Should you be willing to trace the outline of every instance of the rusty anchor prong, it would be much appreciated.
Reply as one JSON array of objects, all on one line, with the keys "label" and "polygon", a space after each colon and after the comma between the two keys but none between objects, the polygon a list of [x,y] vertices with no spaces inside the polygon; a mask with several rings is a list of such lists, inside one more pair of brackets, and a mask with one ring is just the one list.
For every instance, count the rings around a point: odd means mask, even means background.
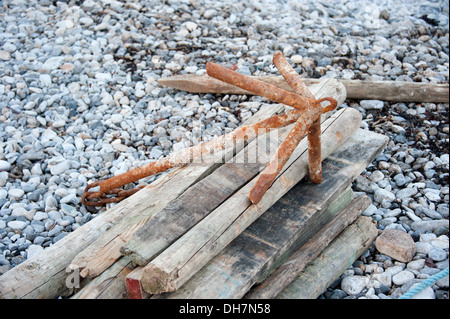
[{"label": "rusty anchor prong", "polygon": [[[212,63],[207,63],[206,67],[208,75],[227,83],[241,88],[279,103],[294,107],[304,114],[300,115],[289,134],[279,147],[273,158],[266,167],[249,193],[249,199],[253,204],[257,204],[271,185],[303,137],[308,133],[308,139],[309,171],[311,180],[315,183],[321,183],[322,179],[321,154],[321,147],[320,136],[321,132],[320,123],[320,114],[334,110],[337,105],[337,101],[330,97],[320,99],[316,100],[304,83],[301,78],[287,61],[281,52],[275,52],[273,60],[275,65],[287,82],[293,88],[294,94],[264,82],[249,78],[244,75],[222,67]],[[321,102],[327,101],[330,103],[327,107],[322,108]]]},{"label": "rusty anchor prong", "polygon": [[[234,131],[216,138],[170,154],[166,157],[105,180],[89,184],[86,188],[81,200],[84,205],[91,206],[101,206],[107,203],[115,203],[135,193],[144,186],[129,190],[124,190],[120,187],[138,180],[167,170],[171,168],[185,165],[202,156],[224,149],[228,146],[235,145],[235,142],[256,137],[261,128],[269,130],[295,123],[288,136],[279,147],[271,160],[267,165],[249,194],[250,201],[254,204],[258,203],[277,176],[303,137],[308,134],[309,173],[313,182],[321,183],[321,173],[320,114],[335,110],[338,101],[330,97],[323,98],[316,100],[299,76],[279,51],[274,54],[274,64],[293,89],[293,93],[212,63],[208,62],[206,68],[208,75],[222,81],[267,98],[272,101],[290,106],[295,108],[250,125],[238,128]],[[328,101],[329,105],[322,109],[321,102]],[[91,189],[98,186],[99,190],[91,192]]]}]

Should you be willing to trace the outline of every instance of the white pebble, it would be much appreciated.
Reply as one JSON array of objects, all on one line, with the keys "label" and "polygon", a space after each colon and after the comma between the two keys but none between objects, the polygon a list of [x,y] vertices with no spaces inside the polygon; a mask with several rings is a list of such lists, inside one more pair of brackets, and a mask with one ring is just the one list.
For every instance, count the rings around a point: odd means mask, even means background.
[{"label": "white pebble", "polygon": [[348,276],[343,279],[342,278],[341,287],[343,291],[350,295],[354,295],[359,293],[365,288],[367,283],[368,283],[368,278],[364,276],[360,276],[356,275],[358,276]]},{"label": "white pebble", "polygon": [[11,221],[7,223],[8,227],[9,227],[14,230],[21,230],[25,228],[27,224],[26,222],[20,221],[14,220],[16,221]]},{"label": "white pebble", "polygon": [[412,280],[413,280],[415,276],[414,275],[411,271],[405,270],[403,270],[392,277],[392,280],[394,284],[400,286],[407,283]]},{"label": "white pebble", "polygon": [[8,192],[9,197],[14,200],[16,200],[20,199],[24,195],[24,191],[21,189],[10,189]]},{"label": "white pebble", "polygon": [[11,164],[8,162],[4,160],[0,160],[0,171],[9,171],[11,167]]}]

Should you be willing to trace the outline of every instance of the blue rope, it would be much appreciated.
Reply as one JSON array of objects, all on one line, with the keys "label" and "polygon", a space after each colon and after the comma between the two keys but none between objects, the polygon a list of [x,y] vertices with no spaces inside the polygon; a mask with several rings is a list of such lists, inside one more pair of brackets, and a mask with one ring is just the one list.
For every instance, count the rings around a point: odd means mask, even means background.
[{"label": "blue rope", "polygon": [[409,299],[429,286],[433,284],[437,281],[449,275],[449,267],[447,267],[447,268],[436,274],[431,276],[414,287],[398,298],[399,299]]}]

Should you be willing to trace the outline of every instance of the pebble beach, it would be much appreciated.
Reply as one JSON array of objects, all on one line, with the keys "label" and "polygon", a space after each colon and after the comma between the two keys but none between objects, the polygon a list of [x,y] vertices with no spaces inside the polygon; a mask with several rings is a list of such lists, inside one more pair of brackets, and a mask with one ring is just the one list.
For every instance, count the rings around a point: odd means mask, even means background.
[{"label": "pebble beach", "polygon": [[[280,50],[303,78],[330,78],[348,80],[419,82],[439,84],[449,82],[449,0],[402,1],[384,0],[297,1],[173,0],[123,1],[107,0],[93,1],[3,0],[0,5],[0,275],[37,254],[100,214],[113,204],[102,208],[82,206],[80,199],[88,183],[114,176],[166,156],[170,153],[232,131],[269,101],[259,96],[195,94],[164,87],[157,83],[160,78],[183,74],[204,74],[206,61],[215,62],[247,75],[280,75],[272,62],[273,53]],[[356,195],[368,195],[373,203],[361,215],[372,217],[380,234],[387,230],[400,230],[412,239],[413,256],[406,262],[380,252],[374,244],[346,270],[319,298],[324,299],[397,299],[414,286],[448,267],[449,259],[449,103],[407,103],[376,100],[347,100],[340,107],[357,108],[363,115],[361,128],[389,136],[389,144],[354,182],[352,188]],[[414,299],[449,299],[449,275],[424,288]],[[139,182],[146,185],[159,177],[153,176]]]}]

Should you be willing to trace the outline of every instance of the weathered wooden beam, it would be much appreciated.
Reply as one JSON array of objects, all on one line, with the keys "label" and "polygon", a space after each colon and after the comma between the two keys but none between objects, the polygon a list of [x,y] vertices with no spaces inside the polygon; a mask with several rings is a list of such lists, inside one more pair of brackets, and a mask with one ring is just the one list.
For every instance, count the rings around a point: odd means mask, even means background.
[{"label": "weathered wooden beam", "polygon": [[[389,81],[372,81],[350,80],[339,80],[345,87],[347,91],[347,98],[356,100],[373,99],[395,102],[421,102],[448,103],[449,99],[449,87],[448,83],[442,84],[411,82]],[[187,74],[183,74],[159,79],[158,83],[162,85],[194,93],[237,94],[241,94],[252,95],[252,93],[220,81],[211,77],[206,74],[201,75]],[[276,86],[288,91],[292,92],[292,89],[281,76],[254,76],[258,79]],[[303,79],[307,86],[318,83],[321,79]]]},{"label": "weathered wooden beam", "polygon": [[375,239],[378,233],[376,226],[370,217],[363,216],[359,216],[355,222],[350,225],[329,244],[320,255],[301,272],[276,298],[279,299],[315,299],[329,287],[354,262],[363,252],[367,250]]},{"label": "weathered wooden beam", "polygon": [[[143,289],[152,294],[176,290],[191,277],[213,257],[254,221],[306,175],[308,170],[307,143],[303,139],[280,174],[258,204],[252,205],[247,196],[256,181],[257,177],[242,188],[214,211],[207,216],[187,233],[149,263],[143,271],[144,275],[142,279]],[[358,129],[361,121],[361,114],[353,109],[348,108],[340,110],[322,124],[322,158],[325,158],[335,150]]]},{"label": "weathered wooden beam", "polygon": [[320,184],[299,183],[285,195],[273,206],[226,247],[177,291],[153,296],[152,298],[200,299],[207,298],[242,298],[245,294],[254,284],[262,281],[274,267],[283,263],[291,253],[300,247],[327,223],[327,219],[316,219],[313,223],[315,211],[325,206],[322,198],[332,197],[336,198],[342,189],[351,185],[351,181],[363,171],[383,149],[387,144],[388,140],[386,136],[365,130],[360,129],[323,162],[324,183]]},{"label": "weathered wooden beam", "polygon": [[370,205],[371,201],[369,197],[365,196],[360,196],[356,198],[318,232],[305,244],[293,254],[287,260],[259,285],[250,291],[245,297],[249,299],[273,299],[310,263],[323,251],[333,239],[349,225],[354,222],[359,215]]}]

